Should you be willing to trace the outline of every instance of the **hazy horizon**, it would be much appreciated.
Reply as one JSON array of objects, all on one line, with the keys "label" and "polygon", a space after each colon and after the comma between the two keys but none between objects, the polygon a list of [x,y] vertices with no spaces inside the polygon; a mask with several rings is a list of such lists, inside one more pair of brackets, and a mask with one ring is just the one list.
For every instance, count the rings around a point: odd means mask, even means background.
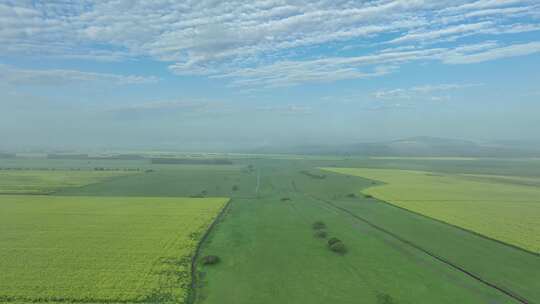
[{"label": "hazy horizon", "polygon": [[540,141],[540,72],[540,7],[537,1],[525,0],[506,1],[469,0],[447,1],[274,1],[242,2],[190,1],[179,3],[168,1],[82,1],[74,4],[52,1],[20,1],[0,0],[0,138],[0,150],[34,149],[121,149],[234,150],[261,147],[287,147],[320,144],[335,145],[363,142],[380,142],[418,136],[425,136],[480,141]]}]

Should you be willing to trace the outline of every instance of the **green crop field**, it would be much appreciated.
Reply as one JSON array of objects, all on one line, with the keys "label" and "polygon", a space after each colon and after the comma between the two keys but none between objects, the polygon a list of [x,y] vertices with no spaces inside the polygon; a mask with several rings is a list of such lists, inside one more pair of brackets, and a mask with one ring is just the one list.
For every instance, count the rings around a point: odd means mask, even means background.
[{"label": "green crop field", "polygon": [[[99,160],[99,165],[82,160],[32,159],[27,165],[37,168],[50,168],[46,172],[89,170],[94,167],[140,169],[139,174],[129,174],[74,187],[64,182],[55,187],[53,196],[0,195],[0,248],[10,248],[0,253],[0,267],[8,275],[0,277],[0,302],[156,303],[182,302],[190,287],[189,257],[208,224],[226,200],[212,197],[231,197],[227,211],[202,244],[201,256],[216,255],[221,261],[215,265],[203,265],[202,258],[196,261],[195,289],[190,289],[195,304],[280,303],[366,303],[519,303],[518,297],[535,304],[540,298],[540,257],[516,248],[360,194],[364,190],[384,186],[382,182],[366,178],[316,169],[323,167],[370,167],[444,172],[444,176],[459,175],[463,182],[498,183],[520,187],[538,187],[537,163],[532,161],[452,158],[406,159],[373,159],[369,158],[246,156],[231,157],[232,165],[187,164],[152,164],[146,161],[118,160]],[[325,242],[331,237],[341,238],[347,250],[344,255],[330,251]],[[327,238],[315,238],[312,223],[323,220]],[[22,166],[21,160],[14,159],[11,166]]]},{"label": "green crop field", "polygon": [[[255,198],[233,200],[229,211],[213,232],[203,248],[203,253],[219,255],[224,261],[216,266],[200,266],[199,279],[201,283],[196,303],[387,303],[377,300],[389,296],[396,303],[513,303],[512,299],[410,246],[326,203],[330,201],[340,207],[365,206],[369,218],[385,212],[386,205],[369,199],[346,197],[354,189],[369,187],[372,182],[340,175],[309,175],[302,173],[312,165],[307,163],[297,167],[291,163],[275,164],[264,162],[260,164],[261,182],[259,195]],[[462,246],[457,246],[451,238],[448,252],[443,252],[450,258],[463,257],[457,263],[472,267],[486,277],[504,278],[500,284],[506,284],[505,278],[516,284],[502,285],[538,299],[537,284],[528,280],[539,277],[537,272],[527,269],[528,265],[540,265],[537,257],[516,250],[495,242],[472,235],[470,239],[457,237]],[[418,220],[410,219],[417,224],[411,225],[429,234],[403,234],[407,241],[437,244],[436,240],[447,235],[452,238],[456,233],[469,234],[461,230],[427,219]],[[486,264],[493,267],[494,260],[519,257],[517,261],[499,269],[470,264],[475,252],[468,253],[466,246],[484,245],[493,243],[496,253],[486,259]],[[335,236],[343,239],[349,251],[344,255],[338,255],[328,250],[325,241],[313,236],[312,223],[322,219],[327,225],[328,237]],[[395,213],[388,213],[381,224],[385,228],[398,228],[412,216],[397,208]],[[524,269],[522,274],[513,273],[516,267]]]},{"label": "green crop field", "polygon": [[482,234],[535,252],[540,252],[540,188],[533,184],[539,183],[540,179],[498,176],[488,177],[484,175],[452,175],[421,171],[349,168],[326,168],[326,170],[339,173],[359,176],[384,182],[385,184],[365,189],[363,192],[396,205]]},{"label": "green crop field", "polygon": [[190,284],[190,258],[202,234],[228,200],[224,198],[166,198],[144,197],[131,198],[111,197],[77,197],[2,195],[0,201],[0,302],[17,303],[42,302],[85,303],[130,303],[140,302],[183,303]]},{"label": "green crop field", "polygon": [[47,194],[61,188],[72,187],[79,187],[90,184],[97,183],[120,176],[135,174],[131,171],[117,171],[61,170],[0,170],[0,194]]}]

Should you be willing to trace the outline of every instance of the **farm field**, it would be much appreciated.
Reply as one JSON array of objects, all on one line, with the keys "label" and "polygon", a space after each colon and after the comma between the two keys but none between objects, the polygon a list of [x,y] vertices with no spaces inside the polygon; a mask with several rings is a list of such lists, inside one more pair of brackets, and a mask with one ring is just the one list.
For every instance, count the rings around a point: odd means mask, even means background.
[{"label": "farm field", "polygon": [[67,303],[134,303],[138,302],[183,303],[189,289],[190,279],[190,258],[202,234],[228,200],[223,198],[87,197],[29,196],[20,195],[12,196],[2,195],[0,199],[0,268],[2,272],[0,279],[0,303],[58,302]]},{"label": "farm field", "polygon": [[[386,295],[394,299],[395,303],[449,303],[513,303],[512,299],[493,289],[485,286],[405,244],[323,202],[330,199],[334,204],[369,205],[376,210],[386,205],[362,198],[346,199],[347,195],[353,187],[368,187],[372,182],[342,175],[334,175],[319,179],[301,173],[305,167],[292,168],[286,165],[271,165],[263,162],[261,172],[261,190],[256,201],[249,199],[233,199],[229,212],[213,231],[202,251],[206,254],[216,254],[223,258],[223,264],[209,267],[202,266],[199,275],[202,282],[197,299],[199,303],[273,303],[277,302],[298,303],[375,303]],[[350,250],[343,256],[337,256],[325,247],[325,241],[314,237],[311,225],[315,220],[323,220],[328,226],[329,236],[337,236],[345,241]],[[449,244],[450,252],[456,256],[467,256],[467,250],[462,247],[456,247],[452,240]],[[411,217],[407,212],[395,209],[399,212],[390,215],[389,222],[402,222],[402,217]],[[441,224],[425,218],[418,228],[427,231],[431,228]],[[442,224],[445,228],[436,232],[450,234],[461,230]],[[527,295],[535,294],[535,283],[529,282],[523,289],[528,291]],[[526,285],[529,278],[525,272],[521,277],[518,273],[511,279],[518,279]],[[479,237],[472,235],[472,239],[465,239],[463,245],[473,244]],[[506,258],[524,253],[511,248]],[[503,253],[506,246],[487,240],[484,241],[496,244]],[[522,260],[518,267],[527,267],[528,261]],[[506,272],[512,273],[511,269],[501,269],[497,276]],[[441,237],[435,233],[429,236],[432,241]],[[533,256],[525,256],[531,261],[540,262]],[[416,239],[414,234],[405,237]],[[538,276],[538,272],[531,270],[534,275]],[[291,200],[282,201],[285,196]]]},{"label": "farm field", "polygon": [[530,186],[530,182],[539,182],[540,179],[495,176],[491,178],[481,175],[451,175],[420,171],[353,168],[324,168],[328,171],[364,177],[386,183],[365,189],[363,193],[372,195],[380,199],[410,210],[481,234],[535,252],[540,252],[540,195],[540,188],[536,186]]},{"label": "farm field", "polygon": [[[440,160],[387,160],[359,158],[347,159],[311,156],[304,159],[249,157],[231,158],[232,165],[153,164],[145,162],[100,160],[100,166],[108,168],[142,168],[140,172],[77,187],[60,187],[50,196],[0,195],[0,206],[9,206],[11,222],[2,220],[1,230],[11,232],[0,236],[1,248],[25,249],[26,254],[14,254],[34,262],[14,264],[10,271],[11,290],[18,290],[18,302],[43,302],[48,291],[54,290],[54,284],[64,284],[72,295],[48,300],[88,303],[160,303],[181,302],[190,288],[191,276],[184,271],[187,259],[179,259],[192,254],[198,240],[190,240],[189,255],[185,255],[180,243],[183,239],[184,227],[193,228],[184,218],[200,209],[193,209],[185,201],[219,200],[223,197],[231,198],[227,211],[202,244],[201,257],[214,254],[220,258],[219,264],[208,266],[197,260],[193,303],[401,303],[520,303],[522,298],[531,303],[540,302],[540,257],[467,231],[359,194],[367,189],[384,185],[376,180],[316,169],[322,167],[339,168],[361,164],[373,167],[389,167],[452,173],[467,161],[464,178],[469,181],[487,181],[503,179],[511,183],[534,185],[537,177],[524,165],[524,175],[507,178],[507,170],[521,170],[514,161],[446,159]],[[54,168],[58,171],[88,166],[86,161],[70,160],[69,165],[43,159],[30,162],[37,168]],[[342,255],[331,252],[325,242],[331,237],[339,237],[348,251]],[[312,226],[315,221],[324,221],[327,234],[325,239],[315,237]],[[76,271],[55,271],[51,274],[36,270],[59,264],[66,260],[65,267]],[[70,243],[80,248],[69,252],[69,258],[63,259],[53,251],[67,248]],[[27,223],[16,231],[26,231],[27,239],[4,226]],[[54,278],[39,288],[28,288],[46,276]],[[89,258],[88,251],[100,258],[99,264]],[[105,287],[108,281],[113,282],[116,293]],[[80,281],[72,279],[82,274],[89,279]],[[138,271],[147,271],[144,277],[132,275]],[[15,273],[27,273],[18,280],[14,280]],[[16,302],[12,295],[0,301]],[[150,241],[164,245],[145,247]],[[104,276],[107,281],[95,280],[96,275]],[[123,240],[109,245],[115,237]],[[473,274],[485,282],[469,275],[464,270]],[[91,288],[82,288],[83,284],[90,284]]]},{"label": "farm field", "polygon": [[124,176],[131,174],[136,174],[131,171],[113,171],[65,170],[0,170],[0,194],[47,194],[59,189],[68,187],[80,187],[90,184],[102,182],[115,177]]},{"label": "farm field", "polygon": [[154,165],[150,168],[153,172],[133,175],[112,180],[105,183],[93,184],[78,188],[65,188],[55,194],[60,195],[111,196],[137,196],[182,197],[197,196],[246,197],[254,195],[256,180],[256,173],[248,170],[245,166],[228,165]]}]

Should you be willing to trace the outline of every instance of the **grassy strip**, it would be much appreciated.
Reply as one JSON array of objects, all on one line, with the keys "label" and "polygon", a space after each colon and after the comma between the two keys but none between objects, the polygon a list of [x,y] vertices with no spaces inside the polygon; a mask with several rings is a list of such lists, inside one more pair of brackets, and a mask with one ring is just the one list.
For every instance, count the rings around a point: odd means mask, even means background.
[{"label": "grassy strip", "polygon": [[228,209],[231,204],[232,200],[229,200],[222,209],[212,222],[208,228],[200,239],[198,243],[194,253],[191,259],[191,282],[186,299],[186,304],[191,304],[196,303],[198,286],[197,285],[197,264],[201,254],[203,244],[207,239],[210,233],[214,227],[223,217],[226,213]]}]

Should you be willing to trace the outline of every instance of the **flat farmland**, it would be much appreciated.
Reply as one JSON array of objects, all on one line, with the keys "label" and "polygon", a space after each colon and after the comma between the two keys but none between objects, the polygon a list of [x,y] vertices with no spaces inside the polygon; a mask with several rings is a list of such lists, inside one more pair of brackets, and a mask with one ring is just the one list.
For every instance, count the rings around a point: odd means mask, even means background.
[{"label": "flat farmland", "polygon": [[324,168],[328,171],[362,177],[379,181],[385,184],[363,189],[363,193],[371,195],[400,207],[431,217],[534,252],[540,252],[540,189],[537,185],[540,179],[502,176],[493,176],[465,174],[445,174],[431,172],[408,170],[374,169],[354,168]]},{"label": "flat farmland", "polygon": [[[377,210],[388,206],[362,197],[346,198],[351,190],[369,186],[372,182],[339,174],[328,174],[323,178],[321,173],[307,166],[288,163],[261,162],[256,164],[261,176],[258,196],[254,198],[234,198],[224,217],[212,231],[203,246],[203,255],[218,255],[222,260],[221,264],[208,266],[200,264],[198,268],[198,285],[196,303],[206,304],[277,303],[454,303],[516,303],[513,299],[436,260],[411,246],[353,217],[332,205],[340,206],[350,201],[351,205],[371,205]],[[345,243],[348,252],[342,255],[330,251],[326,243],[330,237],[337,237]],[[451,230],[468,233],[447,225],[426,218],[420,230],[428,231],[435,226],[443,226]],[[315,221],[323,221],[326,225],[327,238],[315,237],[312,226]],[[395,208],[398,214],[390,214],[384,219],[393,222],[412,216],[409,212]],[[467,255],[465,247],[454,247],[459,255]],[[433,235],[433,239],[440,239],[442,235]],[[450,232],[442,230],[443,237]],[[464,245],[470,245],[468,239]]]},{"label": "flat farmland", "polygon": [[101,182],[117,177],[136,174],[132,171],[106,171],[84,170],[0,170],[0,194],[47,194],[55,191],[61,188],[69,188],[78,187]]},{"label": "flat farmland", "polygon": [[0,263],[0,302],[17,303],[39,302],[90,303],[140,303],[144,302],[183,303],[189,289],[190,279],[190,259],[201,236],[229,199],[222,198],[88,197],[3,195],[0,199]]}]

